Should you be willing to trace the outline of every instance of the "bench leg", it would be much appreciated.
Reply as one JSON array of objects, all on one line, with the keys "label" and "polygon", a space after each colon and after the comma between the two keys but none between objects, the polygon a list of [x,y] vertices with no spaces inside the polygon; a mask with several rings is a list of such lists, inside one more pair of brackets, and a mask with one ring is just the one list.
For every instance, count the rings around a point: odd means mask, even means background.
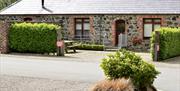
[{"label": "bench leg", "polygon": [[68,53],[68,50],[66,49],[65,48],[65,52]]},{"label": "bench leg", "polygon": [[76,49],[73,49],[75,53],[76,53]]}]

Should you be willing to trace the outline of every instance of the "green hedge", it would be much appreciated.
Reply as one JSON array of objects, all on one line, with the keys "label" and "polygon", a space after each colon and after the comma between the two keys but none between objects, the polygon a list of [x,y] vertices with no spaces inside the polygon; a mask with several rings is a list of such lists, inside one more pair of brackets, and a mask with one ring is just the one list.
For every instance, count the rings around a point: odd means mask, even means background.
[{"label": "green hedge", "polygon": [[10,46],[10,50],[16,52],[21,52],[40,53],[45,53],[56,52],[56,41],[57,35],[56,31],[60,28],[56,25],[43,23],[14,23],[16,24],[12,24],[10,29],[9,40]]},{"label": "green hedge", "polygon": [[144,91],[140,89],[151,85],[152,83],[153,85],[154,80],[159,73],[155,68],[155,66],[151,64],[144,61],[143,60],[140,56],[137,56],[134,52],[123,50],[125,49],[121,49],[114,54],[108,55],[108,57],[104,58],[102,61],[101,65],[100,65],[103,70],[105,74],[110,80],[114,79],[125,78],[131,78],[136,89],[139,89],[138,91]]},{"label": "green hedge", "polygon": [[77,47],[76,48],[76,49],[85,50],[92,50],[103,51],[104,49],[104,45],[90,44],[85,44],[79,43]]},{"label": "green hedge", "polygon": [[0,10],[15,2],[16,1],[18,0],[0,0]]},{"label": "green hedge", "polygon": [[[180,28],[159,28],[161,29],[156,30],[160,32],[160,44],[159,59],[157,60],[164,60],[172,57],[179,56],[180,56]],[[154,32],[152,37],[151,40],[151,49],[152,57],[154,57],[154,46],[155,36],[155,32]]]}]

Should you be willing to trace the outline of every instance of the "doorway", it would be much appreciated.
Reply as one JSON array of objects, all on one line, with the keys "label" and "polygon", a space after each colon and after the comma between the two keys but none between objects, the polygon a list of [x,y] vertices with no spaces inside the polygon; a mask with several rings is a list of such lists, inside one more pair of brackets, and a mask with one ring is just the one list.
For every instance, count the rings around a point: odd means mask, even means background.
[{"label": "doorway", "polygon": [[119,37],[117,37],[121,34],[125,34],[125,21],[123,20],[117,20],[116,23],[115,30],[116,28],[115,33],[116,33],[115,36],[115,46],[118,46]]}]

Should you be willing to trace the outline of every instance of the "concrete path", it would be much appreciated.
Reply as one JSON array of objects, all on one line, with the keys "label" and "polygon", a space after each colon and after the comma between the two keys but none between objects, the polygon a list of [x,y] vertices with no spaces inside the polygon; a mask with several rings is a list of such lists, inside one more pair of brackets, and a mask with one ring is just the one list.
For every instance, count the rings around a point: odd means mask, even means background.
[{"label": "concrete path", "polygon": [[[9,81],[8,78],[11,78],[11,80],[14,80],[21,79],[16,76],[23,76],[22,79],[29,79],[35,78],[38,80],[32,80],[38,83],[39,82],[38,78],[43,80],[44,78],[45,82],[49,82],[52,80],[58,81],[63,84],[67,84],[66,87],[69,84],[73,85],[74,84],[70,82],[76,82],[76,84],[86,83],[83,85],[76,85],[68,88],[70,89],[58,90],[44,90],[47,91],[82,91],[82,86],[87,90],[88,86],[89,86],[93,83],[98,81],[104,79],[104,75],[102,71],[99,66],[100,62],[99,62],[102,58],[106,57],[104,56],[110,52],[104,52],[84,51],[80,51],[80,53],[74,54],[68,54],[67,57],[43,57],[39,56],[27,55],[24,56],[16,54],[17,55],[1,55],[0,58],[0,74],[3,82]],[[155,81],[155,87],[162,90],[163,91],[180,91],[180,66],[179,62],[180,57],[174,59],[175,61],[168,63],[170,62],[159,63],[161,62],[157,62],[153,63],[155,64],[157,68],[161,73]],[[146,53],[144,54],[137,54],[140,55],[150,55]],[[55,88],[59,88],[63,85],[59,86],[55,87]],[[33,90],[36,91],[45,91],[43,90]],[[80,87],[78,88],[74,88],[78,86]],[[45,86],[46,88],[46,85],[42,85]],[[14,79],[13,78],[15,75]],[[12,90],[15,91],[17,90]]]}]

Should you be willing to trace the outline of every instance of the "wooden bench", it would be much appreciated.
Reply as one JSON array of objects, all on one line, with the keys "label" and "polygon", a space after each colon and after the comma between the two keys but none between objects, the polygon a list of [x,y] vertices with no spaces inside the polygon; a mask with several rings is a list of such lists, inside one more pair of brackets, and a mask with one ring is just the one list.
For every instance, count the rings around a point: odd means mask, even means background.
[{"label": "wooden bench", "polygon": [[76,47],[78,46],[75,45],[71,45],[73,46],[67,46],[65,51],[66,51],[67,54],[69,49],[72,50],[73,50],[74,54],[76,51]]},{"label": "wooden bench", "polygon": [[76,52],[76,48],[78,45],[73,43],[76,43],[73,41],[64,41],[65,43],[65,52],[68,53],[68,50],[73,50],[74,54]]}]

